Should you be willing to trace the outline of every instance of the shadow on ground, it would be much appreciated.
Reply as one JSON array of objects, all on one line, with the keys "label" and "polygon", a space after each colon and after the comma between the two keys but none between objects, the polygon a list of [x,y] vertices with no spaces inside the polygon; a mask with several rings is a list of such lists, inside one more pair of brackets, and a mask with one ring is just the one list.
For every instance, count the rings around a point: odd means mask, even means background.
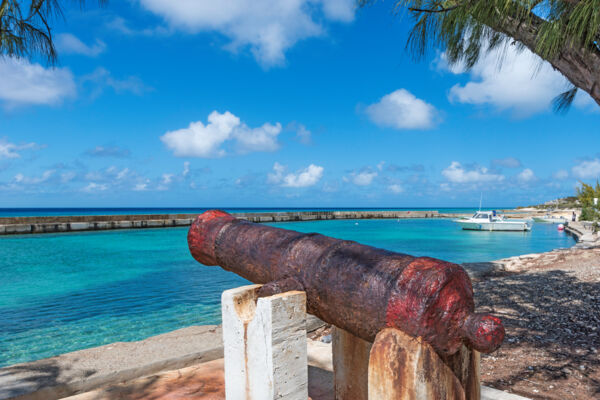
[{"label": "shadow on ground", "polygon": [[[65,383],[71,374],[71,370],[68,366],[62,365],[54,358],[45,360],[41,360],[34,365],[30,364],[18,364],[0,369],[0,400],[9,399],[31,393],[38,392],[38,398],[60,398],[73,392]],[[83,377],[89,377],[96,373],[94,370],[77,371]]]},{"label": "shadow on ground", "polygon": [[[584,282],[561,270],[547,270],[545,271],[489,276],[473,282],[477,310],[491,312],[502,318],[507,334],[500,351],[482,358],[484,384],[503,389],[512,389],[532,397],[555,398],[598,398],[600,394],[600,290],[600,282]],[[539,387],[528,392],[527,387]]]}]

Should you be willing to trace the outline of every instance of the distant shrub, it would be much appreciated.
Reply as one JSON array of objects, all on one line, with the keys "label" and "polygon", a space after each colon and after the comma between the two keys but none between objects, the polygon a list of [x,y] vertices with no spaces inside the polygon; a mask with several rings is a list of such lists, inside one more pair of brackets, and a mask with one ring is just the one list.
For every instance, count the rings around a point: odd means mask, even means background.
[{"label": "distant shrub", "polygon": [[579,219],[586,221],[598,221],[600,218],[600,214],[599,205],[594,205],[594,198],[600,198],[600,184],[597,180],[595,187],[584,183],[580,181],[580,187],[577,188],[577,197],[582,207],[582,211]]},{"label": "distant shrub", "polygon": [[597,217],[597,212],[591,207],[583,207],[580,215],[579,220],[584,221],[592,221],[596,219]]}]

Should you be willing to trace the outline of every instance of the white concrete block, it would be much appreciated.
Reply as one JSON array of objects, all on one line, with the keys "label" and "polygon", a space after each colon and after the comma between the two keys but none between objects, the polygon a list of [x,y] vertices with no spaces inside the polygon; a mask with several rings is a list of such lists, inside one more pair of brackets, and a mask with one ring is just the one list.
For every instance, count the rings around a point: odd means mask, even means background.
[{"label": "white concrete block", "polygon": [[74,231],[80,230],[84,230],[89,229],[90,224],[86,222],[73,222],[71,223],[70,224],[70,229]]},{"label": "white concrete block", "polygon": [[6,226],[6,232],[9,233],[27,233],[31,232],[32,228],[31,225],[27,224],[12,224]]},{"label": "white concrete block", "polygon": [[58,223],[60,224],[56,224],[56,230],[60,232],[67,232],[69,229],[68,223]]},{"label": "white concrete block", "polygon": [[307,350],[305,320],[306,316],[306,293],[294,291],[262,298],[257,296],[260,285],[251,285],[222,292],[223,335],[225,362],[225,377],[226,399],[231,400],[306,400],[308,396],[308,385]]},{"label": "white concrete block", "polygon": [[164,220],[148,220],[146,226],[149,227],[161,227],[165,225],[165,224]]}]

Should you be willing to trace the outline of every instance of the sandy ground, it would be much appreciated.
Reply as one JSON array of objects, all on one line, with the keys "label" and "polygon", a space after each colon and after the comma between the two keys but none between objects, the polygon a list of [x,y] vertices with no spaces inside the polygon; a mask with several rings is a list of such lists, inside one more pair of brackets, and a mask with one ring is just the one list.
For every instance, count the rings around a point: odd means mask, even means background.
[{"label": "sandy ground", "polygon": [[504,261],[507,271],[491,273],[473,281],[477,311],[489,311],[501,317],[506,328],[506,338],[501,348],[492,354],[482,356],[482,384],[533,398],[556,399],[600,399],[600,294],[600,249],[578,249],[574,248],[535,255],[515,257]]}]

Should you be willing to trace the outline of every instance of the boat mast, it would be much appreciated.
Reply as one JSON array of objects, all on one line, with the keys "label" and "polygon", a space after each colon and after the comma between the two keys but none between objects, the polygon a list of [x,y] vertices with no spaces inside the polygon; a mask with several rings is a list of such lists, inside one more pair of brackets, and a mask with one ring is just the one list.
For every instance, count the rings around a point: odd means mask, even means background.
[{"label": "boat mast", "polygon": [[481,191],[480,198],[479,211],[481,211],[482,203],[482,193]]}]

